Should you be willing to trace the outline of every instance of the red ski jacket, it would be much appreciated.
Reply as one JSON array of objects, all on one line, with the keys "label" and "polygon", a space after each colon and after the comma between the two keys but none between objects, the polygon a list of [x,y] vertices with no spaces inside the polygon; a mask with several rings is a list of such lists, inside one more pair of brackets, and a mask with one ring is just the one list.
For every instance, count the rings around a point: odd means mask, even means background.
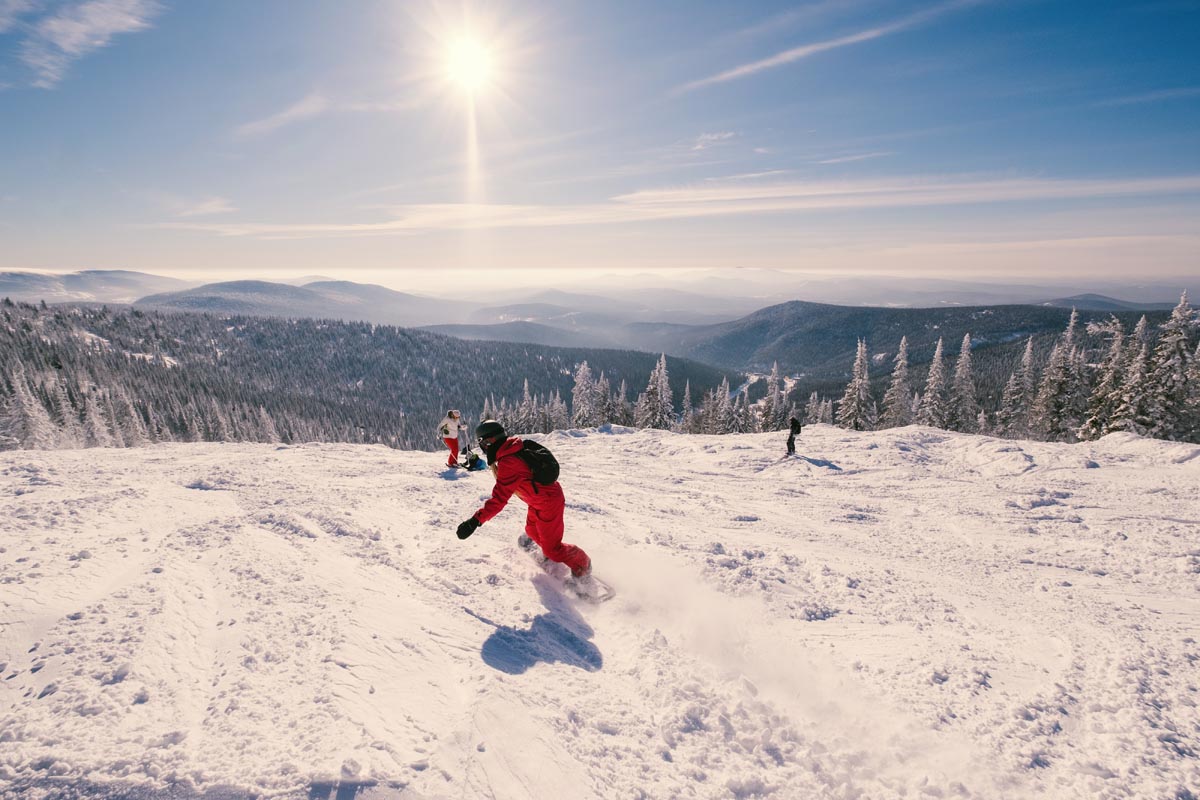
[{"label": "red ski jacket", "polygon": [[514,493],[532,508],[541,510],[562,509],[564,498],[559,482],[547,485],[533,483],[531,469],[517,453],[523,448],[523,441],[516,436],[508,438],[498,451],[496,461],[491,467],[496,478],[496,482],[491,496],[474,516],[482,525],[502,511]]}]

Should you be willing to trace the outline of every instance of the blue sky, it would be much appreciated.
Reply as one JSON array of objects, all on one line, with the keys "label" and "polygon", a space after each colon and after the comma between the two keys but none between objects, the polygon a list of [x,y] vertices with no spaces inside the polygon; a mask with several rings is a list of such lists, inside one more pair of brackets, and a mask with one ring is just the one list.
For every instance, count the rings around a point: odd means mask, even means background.
[{"label": "blue sky", "polygon": [[[390,0],[0,0],[0,269],[123,268],[189,276],[317,274],[354,278],[407,271],[739,267],[982,278],[1195,276],[1200,257],[1200,1],[1128,2],[817,0],[812,2],[588,1],[443,3]],[[473,95],[447,76],[447,53],[464,38],[485,52],[492,69]]]}]

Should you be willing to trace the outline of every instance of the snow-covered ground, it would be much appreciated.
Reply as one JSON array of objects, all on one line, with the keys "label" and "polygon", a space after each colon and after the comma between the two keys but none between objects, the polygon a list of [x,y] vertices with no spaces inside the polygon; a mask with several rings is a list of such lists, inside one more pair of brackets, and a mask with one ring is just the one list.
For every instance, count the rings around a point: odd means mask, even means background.
[{"label": "snow-covered ground", "polygon": [[1115,435],[1081,446],[1015,442],[916,428],[861,434],[813,425],[800,436],[798,458],[782,458],[785,434],[708,437],[625,431],[557,433],[543,438],[562,461],[569,540],[585,547],[620,595],[601,607],[571,601],[514,544],[526,513],[520,500],[464,542],[453,531],[491,489],[490,473],[443,474],[442,455],[343,445],[164,445],[146,449],[5,453],[0,460],[0,790],[6,796],[124,795],[132,787],[173,788],[173,795],[338,797],[455,798],[1194,798],[1200,788],[1200,448]]}]

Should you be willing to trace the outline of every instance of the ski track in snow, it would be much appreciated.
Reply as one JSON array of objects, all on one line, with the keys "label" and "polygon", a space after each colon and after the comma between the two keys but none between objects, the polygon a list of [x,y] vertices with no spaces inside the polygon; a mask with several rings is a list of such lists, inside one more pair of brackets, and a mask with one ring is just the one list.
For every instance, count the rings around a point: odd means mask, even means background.
[{"label": "ski track in snow", "polygon": [[1017,442],[917,428],[858,434],[820,425],[805,428],[795,458],[780,457],[785,434],[706,437],[647,431],[567,431],[540,437],[562,462],[569,540],[586,548],[619,595],[600,607],[575,602],[514,546],[526,512],[519,500],[463,543],[452,533],[491,490],[491,473],[444,472],[440,455],[344,445],[163,445],[145,449],[3,453],[0,462],[0,792],[4,797],[182,797],[545,798],[1193,798],[1200,790],[1200,498],[1200,448],[1117,435],[1080,446]]}]

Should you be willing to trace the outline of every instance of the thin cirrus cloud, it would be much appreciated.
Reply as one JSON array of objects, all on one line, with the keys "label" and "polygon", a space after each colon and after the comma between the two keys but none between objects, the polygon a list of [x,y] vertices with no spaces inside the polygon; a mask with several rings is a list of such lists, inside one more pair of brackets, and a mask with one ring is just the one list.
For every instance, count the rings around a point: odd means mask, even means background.
[{"label": "thin cirrus cloud", "polygon": [[47,89],[54,88],[63,80],[72,64],[90,53],[108,46],[117,35],[149,29],[152,20],[162,9],[158,0],[90,0],[57,6],[54,11],[36,16],[45,10],[45,3],[28,0],[0,0],[0,31],[6,26],[17,27],[24,34],[19,49],[21,61],[34,73],[33,86]]},{"label": "thin cirrus cloud", "polygon": [[828,182],[713,182],[627,193],[599,203],[564,205],[468,204],[414,204],[393,208],[391,220],[357,223],[162,223],[157,227],[213,233],[221,236],[279,239],[405,235],[454,230],[540,228],[564,226],[620,224],[739,215],[793,213],[1029,201],[1064,201],[1103,198],[1192,194],[1200,192],[1200,174],[1161,178],[1101,179],[981,178],[969,176]]},{"label": "thin cirrus cloud", "polygon": [[1180,87],[1178,88],[1163,89],[1101,101],[1095,104],[1098,107],[1109,107],[1144,104],[1200,97],[1200,87]]},{"label": "thin cirrus cloud", "polygon": [[894,154],[889,151],[876,152],[834,157],[818,160],[813,163],[819,164],[835,164],[848,163],[884,157]]},{"label": "thin cirrus cloud", "polygon": [[712,85],[744,78],[771,69],[801,60],[823,52],[870,41],[920,26],[948,13],[967,7],[977,5],[986,0],[952,0],[917,12],[893,22],[836,38],[795,47],[762,59],[743,64],[702,79],[683,84],[675,89],[676,94],[688,92]]},{"label": "thin cirrus cloud", "polygon": [[4,33],[13,28],[21,17],[36,8],[34,0],[0,0],[0,33]]},{"label": "thin cirrus cloud", "polygon": [[235,130],[237,136],[245,138],[265,135],[292,124],[324,114],[330,109],[330,101],[323,95],[315,91],[288,107],[276,113],[238,126]]},{"label": "thin cirrus cloud", "polygon": [[227,198],[214,196],[206,198],[182,208],[177,214],[178,217],[187,218],[231,213],[238,210]]}]

